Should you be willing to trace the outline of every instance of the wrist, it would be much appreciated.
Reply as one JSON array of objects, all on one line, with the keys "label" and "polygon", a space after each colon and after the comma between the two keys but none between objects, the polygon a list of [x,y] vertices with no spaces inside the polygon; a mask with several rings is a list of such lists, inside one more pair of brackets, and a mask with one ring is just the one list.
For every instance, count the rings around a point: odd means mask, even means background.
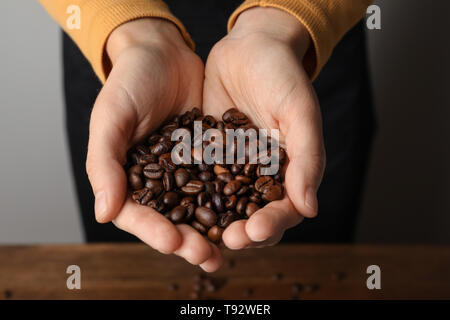
[{"label": "wrist", "polygon": [[283,42],[291,47],[303,58],[311,44],[310,34],[304,25],[293,15],[280,9],[268,7],[252,7],[240,13],[231,31],[230,32],[231,36],[242,37],[254,34],[263,34]]},{"label": "wrist", "polygon": [[162,49],[172,47],[176,47],[190,50],[175,24],[167,20],[159,18],[153,18],[149,17],[130,21],[119,26],[110,35],[106,44],[106,53],[109,59],[113,64],[122,51],[128,48],[140,46],[150,46],[155,45]]}]

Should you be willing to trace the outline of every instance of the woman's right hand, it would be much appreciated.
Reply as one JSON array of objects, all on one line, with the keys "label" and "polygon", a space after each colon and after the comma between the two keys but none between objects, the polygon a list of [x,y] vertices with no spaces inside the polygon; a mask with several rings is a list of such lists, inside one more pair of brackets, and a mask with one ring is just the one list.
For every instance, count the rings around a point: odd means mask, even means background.
[{"label": "woman's right hand", "polygon": [[128,149],[155,129],[167,118],[201,105],[204,74],[204,67],[200,58],[187,46],[178,29],[173,23],[163,19],[147,18],[125,23],[114,30],[108,39],[106,50],[112,65],[112,69],[96,101],[91,114],[89,143],[86,168],[95,196],[95,212],[97,221],[104,223],[112,221],[119,228],[136,236],[151,247],[165,254],[173,253],[182,257],[192,264],[199,265],[206,271],[213,271],[219,268],[222,263],[222,256],[218,247],[206,240],[189,225],[174,225],[162,215],[149,207],[137,205],[127,197],[127,178],[123,167]]}]

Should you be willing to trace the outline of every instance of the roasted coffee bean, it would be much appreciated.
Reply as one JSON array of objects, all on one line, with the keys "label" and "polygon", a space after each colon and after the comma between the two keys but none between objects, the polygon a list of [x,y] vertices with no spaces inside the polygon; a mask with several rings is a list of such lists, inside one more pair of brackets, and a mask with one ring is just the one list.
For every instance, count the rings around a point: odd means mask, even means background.
[{"label": "roasted coffee bean", "polygon": [[202,171],[207,171],[211,170],[211,165],[205,164],[206,163],[202,163],[197,166],[197,167],[199,171],[204,172]]},{"label": "roasted coffee bean", "polygon": [[128,170],[128,174],[131,175],[133,174],[140,175],[142,174],[143,170],[142,166],[138,165],[135,165],[129,168],[131,169]]},{"label": "roasted coffee bean", "polygon": [[142,178],[138,175],[134,174],[131,174],[129,177],[129,183],[132,189],[135,190],[142,189],[144,185],[143,184]]},{"label": "roasted coffee bean", "polygon": [[191,112],[187,111],[186,113],[182,115],[181,120],[181,125],[184,127],[188,127],[192,125],[195,118],[195,115]]},{"label": "roasted coffee bean", "polygon": [[172,144],[171,142],[167,140],[162,140],[164,141],[159,142],[151,147],[150,149],[151,153],[158,156],[163,154],[169,152],[172,146]]},{"label": "roasted coffee bean", "polygon": [[225,210],[224,202],[223,201],[222,196],[218,193],[213,193],[211,199],[213,206],[214,210],[219,213],[224,212]]},{"label": "roasted coffee bean", "polygon": [[239,190],[241,186],[241,184],[239,181],[235,180],[233,180],[226,184],[223,189],[223,193],[227,196],[229,196],[233,194]]},{"label": "roasted coffee bean", "polygon": [[133,165],[139,164],[139,160],[140,154],[139,156],[136,152],[129,154],[129,163]]},{"label": "roasted coffee bean", "polygon": [[170,220],[176,224],[182,222],[185,217],[186,213],[186,209],[184,206],[178,205],[180,206],[177,206],[170,211]]},{"label": "roasted coffee bean", "polygon": [[230,210],[235,208],[237,204],[238,200],[236,196],[237,195],[233,195],[229,197],[228,196],[227,202],[226,200],[225,205],[226,209]]},{"label": "roasted coffee bean", "polygon": [[262,200],[260,194],[256,192],[254,192],[249,196],[249,200],[254,203],[257,204],[261,204],[262,202]]},{"label": "roasted coffee bean", "polygon": [[186,206],[187,205],[190,203],[194,203],[195,199],[194,201],[194,198],[190,197],[185,197],[180,201],[180,205]]},{"label": "roasted coffee bean", "polygon": [[232,112],[230,116],[232,124],[238,126],[244,125],[248,123],[248,118],[244,113],[240,112]]},{"label": "roasted coffee bean", "polygon": [[300,293],[304,288],[302,284],[298,283],[294,283],[291,288],[292,293],[296,295]]},{"label": "roasted coffee bean", "polygon": [[252,179],[250,177],[241,175],[237,175],[236,177],[235,175],[235,180],[237,180],[241,182],[243,184],[247,185],[251,183],[252,181]]},{"label": "roasted coffee bean", "polygon": [[278,184],[274,184],[267,186],[263,187],[262,192],[262,199],[269,202],[282,199],[283,195],[282,185]]},{"label": "roasted coffee bean", "polygon": [[233,212],[225,212],[227,213],[223,213],[219,214],[218,220],[217,223],[218,226],[224,229],[228,227],[231,223],[237,219],[237,215]]},{"label": "roasted coffee bean", "polygon": [[160,165],[155,163],[153,163],[146,165],[143,169],[143,173],[146,178],[153,179],[159,179],[162,177],[164,170]]},{"label": "roasted coffee bean", "polygon": [[184,168],[180,168],[176,170],[174,175],[177,187],[182,187],[187,184],[187,183],[190,179],[190,175],[188,171]]},{"label": "roasted coffee bean", "polygon": [[191,226],[199,232],[199,233],[204,234],[207,232],[207,228],[202,224],[196,220],[195,220],[191,222]]},{"label": "roasted coffee bean", "polygon": [[134,190],[138,190],[143,188],[143,183],[141,175],[142,173],[142,167],[138,165],[135,165],[129,169],[129,178],[128,176],[129,183],[132,189]]},{"label": "roasted coffee bean", "polygon": [[272,277],[272,280],[277,281],[281,280],[283,278],[283,274],[278,272],[279,273],[275,273]]},{"label": "roasted coffee bean", "polygon": [[211,196],[214,192],[215,194],[215,186],[213,182],[207,181],[208,182],[204,182],[204,187],[205,191],[209,193]]},{"label": "roasted coffee bean", "polygon": [[255,213],[256,211],[260,209],[260,207],[256,204],[252,202],[249,202],[246,207],[245,214],[249,217]]},{"label": "roasted coffee bean", "polygon": [[210,127],[215,127],[217,122],[214,117],[210,116],[211,115],[207,115],[203,118],[203,122],[207,124]]},{"label": "roasted coffee bean", "polygon": [[217,220],[217,216],[214,211],[208,208],[200,206],[196,208],[195,212],[195,216],[197,220],[198,221],[203,225],[206,227],[211,227],[215,224]]},{"label": "roasted coffee bean", "polygon": [[250,177],[254,175],[256,169],[256,165],[254,164],[247,163],[244,167],[243,171],[245,176],[249,176]]},{"label": "roasted coffee bean", "polygon": [[273,179],[278,182],[281,183],[282,181],[282,176],[280,172],[278,172],[278,173],[274,175]]},{"label": "roasted coffee bean", "polygon": [[219,193],[220,195],[223,191],[223,187],[225,186],[225,182],[217,180],[213,182],[215,187],[215,192]]},{"label": "roasted coffee bean", "polygon": [[245,185],[243,186],[241,186],[241,187],[236,193],[237,196],[241,196],[246,194],[249,189],[249,187]]},{"label": "roasted coffee bean", "polygon": [[207,171],[203,171],[199,173],[198,176],[199,179],[204,182],[213,180],[214,178],[213,174],[211,173],[213,172]]},{"label": "roasted coffee bean", "polygon": [[231,173],[229,172],[225,172],[223,173],[222,173],[218,175],[217,174],[217,179],[226,183],[228,183],[233,180],[233,177]]},{"label": "roasted coffee bean", "polygon": [[238,112],[238,110],[234,108],[230,108],[232,109],[228,109],[222,116],[222,120],[226,123],[228,123],[232,121],[232,114]]},{"label": "roasted coffee bean", "polygon": [[146,155],[142,155],[138,156],[138,164],[144,166],[150,163],[157,163],[158,161],[158,157],[152,154],[144,154]]},{"label": "roasted coffee bean", "polygon": [[186,214],[184,220],[185,223],[189,223],[194,217],[195,209],[195,204],[193,203],[189,203],[183,206],[186,208]]},{"label": "roasted coffee bean", "polygon": [[218,121],[216,124],[216,129],[223,131],[224,129],[224,123],[222,121]]},{"label": "roasted coffee bean", "polygon": [[194,168],[186,168],[186,170],[189,174],[190,176],[190,180],[198,180],[198,170]]},{"label": "roasted coffee bean", "polygon": [[208,233],[207,235],[210,240],[215,243],[220,243],[222,239],[223,229],[217,226],[217,225],[213,225],[208,231]]},{"label": "roasted coffee bean", "polygon": [[320,286],[317,284],[314,283],[310,284],[305,284],[303,288],[303,291],[307,293],[311,293],[316,291],[319,290]]},{"label": "roasted coffee bean", "polygon": [[150,201],[149,201],[147,205],[148,206],[161,213],[163,212],[165,208],[163,203],[155,199]]},{"label": "roasted coffee bean", "polygon": [[224,173],[229,173],[229,170],[226,168],[220,165],[215,165],[213,170],[215,175],[217,175],[217,176]]},{"label": "roasted coffee bean", "polygon": [[239,215],[243,215],[245,212],[248,201],[248,198],[244,197],[243,197],[239,199],[236,205],[236,211]]},{"label": "roasted coffee bean", "polygon": [[279,148],[279,165],[282,166],[285,164],[287,158],[287,154],[284,148]]},{"label": "roasted coffee bean", "polygon": [[243,169],[243,165],[241,164],[233,164],[231,167],[231,173],[234,175],[238,175],[241,171]]},{"label": "roasted coffee bean", "polygon": [[146,182],[145,187],[152,191],[153,192],[155,196],[157,196],[163,192],[164,188],[163,184],[160,180],[152,179],[147,179]]},{"label": "roasted coffee bean", "polygon": [[139,204],[143,205],[147,205],[152,198],[153,198],[153,194],[149,189],[145,188],[133,192],[132,197],[133,200]]},{"label": "roasted coffee bean", "polygon": [[158,134],[153,134],[151,135],[150,135],[147,141],[150,146],[154,145],[155,144],[161,140],[162,136]]},{"label": "roasted coffee bean", "polygon": [[173,172],[175,171],[177,167],[172,161],[171,157],[171,153],[166,153],[159,156],[159,165],[167,172]]},{"label": "roasted coffee bean", "polygon": [[178,123],[174,122],[169,122],[163,126],[160,130],[161,130],[161,132],[169,131],[173,131],[178,128]]},{"label": "roasted coffee bean", "polygon": [[164,190],[167,191],[171,191],[175,186],[175,182],[174,175],[170,172],[164,172],[163,177],[163,182]]},{"label": "roasted coffee bean", "polygon": [[191,180],[184,186],[181,189],[185,194],[190,195],[197,195],[201,192],[203,191],[204,185],[202,181],[196,180]]},{"label": "roasted coffee bean", "polygon": [[262,193],[263,188],[265,188],[274,184],[274,183],[273,179],[269,176],[261,176],[261,177],[257,179],[254,185],[256,191]]},{"label": "roasted coffee bean", "polygon": [[150,151],[148,147],[143,145],[140,145],[136,147],[136,152],[140,155],[150,154],[149,153]]},{"label": "roasted coffee bean", "polygon": [[198,206],[205,206],[205,205],[209,200],[210,202],[210,195],[206,192],[202,192],[198,194],[197,198],[197,202]]},{"label": "roasted coffee bean", "polygon": [[[140,204],[149,206],[159,212],[175,224],[187,223],[214,242],[220,242],[222,233],[233,221],[249,217],[257,210],[270,202],[283,198],[283,177],[280,170],[275,176],[265,176],[261,175],[264,162],[271,154],[270,141],[267,148],[261,148],[260,141],[253,141],[259,137],[253,135],[245,137],[245,154],[233,164],[224,164],[188,163],[183,157],[183,149],[176,153],[178,166],[172,160],[172,149],[176,143],[184,143],[181,136],[178,142],[171,141],[172,132],[180,127],[193,135],[194,121],[200,121],[203,129],[215,128],[219,129],[224,139],[213,137],[207,141],[203,141],[203,136],[196,136],[191,147],[192,153],[189,160],[201,160],[204,147],[222,148],[223,153],[237,151],[237,138],[228,149],[225,145],[227,129],[257,129],[255,125],[251,123],[246,115],[233,108],[224,113],[221,121],[217,121],[210,115],[202,115],[198,107],[182,115],[178,115],[165,122],[158,130],[150,134],[145,142],[134,147],[127,157],[126,169],[132,199]],[[258,144],[259,152],[254,159],[249,159],[249,145],[254,142]],[[280,165],[286,161],[286,151],[280,147],[279,156]],[[248,162],[256,160],[257,164]]]},{"label": "roasted coffee bean", "polygon": [[172,191],[165,193],[162,198],[162,201],[167,208],[170,209],[177,205],[178,203],[178,194],[175,192]]}]

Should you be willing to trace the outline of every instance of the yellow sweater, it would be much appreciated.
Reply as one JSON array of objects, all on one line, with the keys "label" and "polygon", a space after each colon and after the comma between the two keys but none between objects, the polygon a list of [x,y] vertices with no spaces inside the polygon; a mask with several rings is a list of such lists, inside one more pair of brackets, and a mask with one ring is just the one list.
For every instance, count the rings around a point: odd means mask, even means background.
[{"label": "yellow sweater", "polygon": [[[131,20],[146,17],[157,17],[170,20],[177,25],[187,44],[194,49],[194,44],[183,24],[172,14],[166,4],[159,0],[39,0],[50,14],[77,44],[83,53],[91,63],[94,70],[103,83],[106,79],[107,75],[104,68],[103,61],[105,44],[110,33],[118,26]],[[357,21],[363,17],[368,6],[374,0],[245,0],[234,12],[231,16],[228,23],[228,31],[232,28],[239,14],[246,9],[256,6],[262,6],[275,7],[288,12],[296,17],[308,30],[314,43],[315,55],[308,69],[313,70],[311,77],[315,78],[330,56],[334,47],[342,37]],[[80,10],[80,28],[69,28],[68,20],[73,12],[67,9],[75,4]]]}]

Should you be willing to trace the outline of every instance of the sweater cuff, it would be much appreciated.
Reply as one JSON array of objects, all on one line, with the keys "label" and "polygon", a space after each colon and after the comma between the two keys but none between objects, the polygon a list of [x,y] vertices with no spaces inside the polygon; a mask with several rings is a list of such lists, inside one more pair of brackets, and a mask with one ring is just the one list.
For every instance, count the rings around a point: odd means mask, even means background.
[{"label": "sweater cuff", "polygon": [[247,0],[235,10],[228,21],[228,32],[232,29],[240,13],[248,9],[256,6],[277,8],[287,12],[295,16],[307,29],[314,45],[314,50],[308,50],[303,62],[305,69],[312,80],[316,78],[323,66],[331,55],[334,45],[331,28],[330,21],[321,9],[310,1],[304,0]]},{"label": "sweater cuff", "polygon": [[86,1],[81,8],[81,12],[89,12],[89,17],[81,23],[88,23],[82,27],[87,29],[83,31],[84,37],[81,37],[79,45],[84,52],[87,58],[91,63],[96,74],[103,83],[106,81],[108,71],[105,65],[105,48],[107,40],[113,30],[122,24],[136,19],[150,17],[166,19],[174,23],[178,28],[189,47],[194,50],[194,43],[182,23],[175,17],[171,13],[168,7],[162,1],[136,0],[118,0],[114,1],[106,0],[94,0],[90,1]]}]

